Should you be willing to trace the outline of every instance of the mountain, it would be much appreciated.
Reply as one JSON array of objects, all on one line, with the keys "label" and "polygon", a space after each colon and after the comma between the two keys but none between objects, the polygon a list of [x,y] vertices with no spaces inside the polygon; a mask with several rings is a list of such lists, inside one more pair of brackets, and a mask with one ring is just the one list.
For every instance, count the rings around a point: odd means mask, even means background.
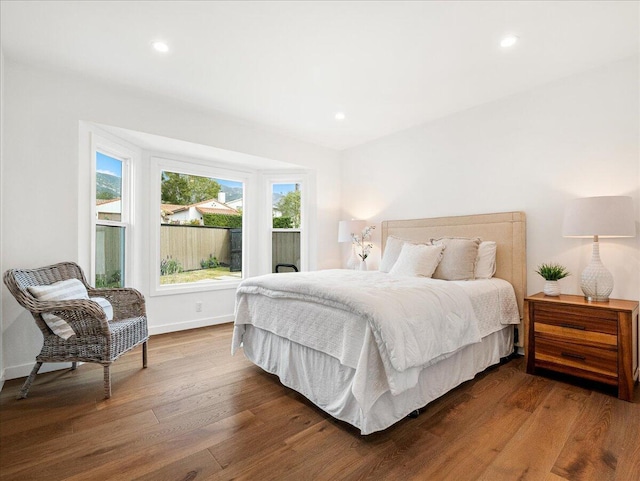
[{"label": "mountain", "polygon": [[96,172],[96,199],[112,199],[121,197],[121,190],[122,178],[101,172]]},{"label": "mountain", "polygon": [[242,187],[233,187],[222,185],[220,191],[225,193],[227,202],[242,198],[243,194],[243,190]]}]

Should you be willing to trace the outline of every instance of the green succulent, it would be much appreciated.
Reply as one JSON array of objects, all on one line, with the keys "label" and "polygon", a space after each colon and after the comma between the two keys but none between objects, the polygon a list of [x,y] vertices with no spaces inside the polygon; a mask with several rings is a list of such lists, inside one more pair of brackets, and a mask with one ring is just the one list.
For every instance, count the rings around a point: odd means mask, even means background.
[{"label": "green succulent", "polygon": [[549,264],[543,263],[540,264],[535,272],[540,275],[546,280],[551,281],[556,281],[571,275],[564,266],[558,264],[552,263]]}]

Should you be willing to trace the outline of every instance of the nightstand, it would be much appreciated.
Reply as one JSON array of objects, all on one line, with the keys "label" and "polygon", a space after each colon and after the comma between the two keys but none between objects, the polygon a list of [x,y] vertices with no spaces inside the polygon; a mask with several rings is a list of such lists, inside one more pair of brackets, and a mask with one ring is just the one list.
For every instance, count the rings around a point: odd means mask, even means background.
[{"label": "nightstand", "polygon": [[528,318],[528,345],[525,353],[527,358],[527,373],[535,374],[537,367],[603,383],[617,387],[619,399],[630,401],[633,397],[634,382],[638,380],[638,323],[639,303],[634,301],[611,299],[607,302],[588,302],[583,296],[563,295],[552,297],[539,293],[526,298]]}]

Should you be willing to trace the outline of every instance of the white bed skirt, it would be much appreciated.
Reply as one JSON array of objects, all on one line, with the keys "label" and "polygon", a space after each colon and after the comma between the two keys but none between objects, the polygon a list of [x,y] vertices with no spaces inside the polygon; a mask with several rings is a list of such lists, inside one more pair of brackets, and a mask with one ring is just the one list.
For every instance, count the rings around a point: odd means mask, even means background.
[{"label": "white bed skirt", "polygon": [[[246,325],[246,331],[243,338],[243,350],[248,359],[268,372],[277,375],[283,384],[302,394],[312,402],[333,417],[359,428],[363,435],[383,430],[462,383],[473,378],[477,374],[513,352],[513,325],[484,337],[481,343],[469,345],[450,357],[422,370],[416,387],[395,396],[388,391],[378,398],[365,417],[351,391],[355,370],[342,364],[333,357],[250,325]],[[317,377],[318,372],[324,373],[320,381]]]}]

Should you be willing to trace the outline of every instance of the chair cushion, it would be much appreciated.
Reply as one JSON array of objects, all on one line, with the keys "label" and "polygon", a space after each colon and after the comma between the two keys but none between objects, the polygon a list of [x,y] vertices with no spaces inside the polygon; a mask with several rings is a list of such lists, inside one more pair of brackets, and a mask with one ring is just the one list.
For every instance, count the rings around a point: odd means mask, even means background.
[{"label": "chair cushion", "polygon": [[[78,299],[89,299],[87,291],[83,283],[77,279],[67,279],[69,280],[60,281],[50,285],[40,286],[32,286],[28,287],[29,292],[39,300],[44,301],[54,301]],[[58,316],[48,313],[42,313],[42,317],[45,322],[54,333],[65,340],[76,334],[68,323]]]},{"label": "chair cushion", "polygon": [[92,297],[89,299],[98,303],[105,313],[108,322],[109,321],[113,320],[113,307],[111,303],[106,299],[101,297]]},{"label": "chair cushion", "polygon": [[[50,285],[44,286],[31,286],[27,288],[38,300],[45,301],[78,300],[76,299],[89,299],[88,293],[83,283],[77,279],[69,279],[64,281],[60,281]],[[75,334],[70,325],[63,319],[51,313],[42,313],[43,319],[50,329],[58,336],[66,340]],[[104,311],[108,321],[113,320],[113,309],[111,304],[107,299],[99,297],[94,297],[90,300],[97,302]]]}]

